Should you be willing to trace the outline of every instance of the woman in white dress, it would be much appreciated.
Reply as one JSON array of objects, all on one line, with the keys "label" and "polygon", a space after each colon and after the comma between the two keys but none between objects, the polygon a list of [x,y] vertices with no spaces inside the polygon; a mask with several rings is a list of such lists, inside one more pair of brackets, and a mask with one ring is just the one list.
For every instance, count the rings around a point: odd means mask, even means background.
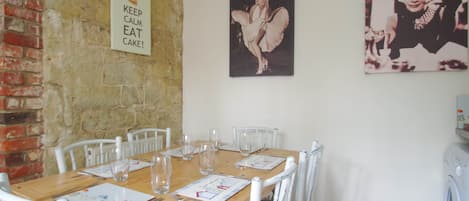
[{"label": "woman in white dress", "polygon": [[268,70],[268,60],[263,56],[262,52],[272,52],[283,40],[284,31],[287,27],[289,23],[289,16],[288,12],[283,6],[271,11],[269,4],[269,0],[256,0],[254,5],[250,7],[249,12],[239,10],[235,10],[231,12],[232,17],[234,21],[240,23],[244,42],[245,45],[248,49],[258,60],[258,69],[256,74],[261,74]]}]

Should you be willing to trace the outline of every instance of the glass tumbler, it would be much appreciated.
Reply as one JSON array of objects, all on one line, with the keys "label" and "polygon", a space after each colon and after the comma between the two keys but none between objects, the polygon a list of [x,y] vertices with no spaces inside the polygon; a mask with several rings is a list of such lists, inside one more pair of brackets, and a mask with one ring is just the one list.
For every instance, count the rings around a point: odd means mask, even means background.
[{"label": "glass tumbler", "polygon": [[172,167],[171,160],[170,156],[163,155],[159,154],[155,154],[152,159],[151,172],[151,183],[153,192],[159,194],[164,194],[169,192],[172,172]]},{"label": "glass tumbler", "polygon": [[244,132],[239,135],[239,149],[242,156],[249,156],[250,152],[251,154],[252,147],[251,136],[245,132]]},{"label": "glass tumbler", "polygon": [[209,142],[213,144],[216,151],[217,150],[218,150],[220,143],[219,135],[217,130],[215,129],[210,129],[209,132]]},{"label": "glass tumbler", "polygon": [[207,144],[203,144],[200,146],[199,159],[199,169],[201,174],[204,175],[208,175],[214,172],[215,164],[215,149],[214,144],[210,143],[205,143]]},{"label": "glass tumbler", "polygon": [[127,153],[122,149],[116,149],[113,151],[114,157],[114,161],[112,161],[110,165],[111,173],[113,177],[114,180],[119,182],[123,182],[127,181],[130,165],[130,161],[127,157]]},{"label": "glass tumbler", "polygon": [[191,160],[194,150],[194,146],[192,144],[190,137],[187,135],[183,135],[181,140],[182,144],[181,149],[182,159],[185,160]]}]

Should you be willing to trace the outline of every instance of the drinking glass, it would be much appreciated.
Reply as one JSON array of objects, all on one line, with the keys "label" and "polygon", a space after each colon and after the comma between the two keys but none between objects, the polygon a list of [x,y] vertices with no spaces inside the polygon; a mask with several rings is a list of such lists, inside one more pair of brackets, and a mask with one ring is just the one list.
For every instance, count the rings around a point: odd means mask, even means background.
[{"label": "drinking glass", "polygon": [[182,144],[181,149],[182,159],[185,160],[191,160],[194,150],[194,146],[192,144],[190,137],[187,135],[183,135],[181,140]]},{"label": "drinking glass", "polygon": [[159,194],[164,194],[169,192],[172,170],[171,158],[168,156],[160,154],[157,154],[152,157],[151,174],[151,183],[153,192]]},{"label": "drinking glass", "polygon": [[217,149],[218,151],[219,145],[219,140],[218,131],[215,129],[210,129],[209,132],[209,142],[213,144],[216,151]]},{"label": "drinking glass", "polygon": [[204,144],[203,143],[200,147],[199,160],[199,169],[201,174],[203,175],[207,175],[213,173],[214,169],[215,157],[215,149],[214,144],[208,143]]},{"label": "drinking glass", "polygon": [[130,161],[127,157],[128,155],[125,150],[126,149],[120,148],[122,149],[117,149],[113,150],[114,158],[115,160],[111,162],[110,167],[112,175],[114,180],[119,182],[123,182],[127,181],[128,177],[128,174],[130,166]]},{"label": "drinking glass", "polygon": [[239,149],[242,156],[249,156],[250,153],[252,149],[252,143],[250,138],[251,136],[245,132],[244,132],[239,135]]}]

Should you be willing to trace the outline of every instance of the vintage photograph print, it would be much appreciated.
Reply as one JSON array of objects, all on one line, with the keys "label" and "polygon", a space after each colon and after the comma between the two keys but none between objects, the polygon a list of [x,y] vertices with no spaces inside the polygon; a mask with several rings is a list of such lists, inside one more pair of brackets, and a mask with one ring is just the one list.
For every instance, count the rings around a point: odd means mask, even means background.
[{"label": "vintage photograph print", "polygon": [[468,28],[467,19],[467,0],[365,0],[366,5],[365,16],[365,73],[401,72],[428,71],[456,71],[467,70],[468,61],[467,58],[467,32]]},{"label": "vintage photograph print", "polygon": [[294,0],[230,0],[230,77],[251,76],[293,75],[294,63]]}]

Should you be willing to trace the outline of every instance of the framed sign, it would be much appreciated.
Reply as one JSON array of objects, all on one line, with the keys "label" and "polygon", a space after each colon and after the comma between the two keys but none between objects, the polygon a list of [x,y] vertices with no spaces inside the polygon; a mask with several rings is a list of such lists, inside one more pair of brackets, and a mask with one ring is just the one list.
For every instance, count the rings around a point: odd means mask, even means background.
[{"label": "framed sign", "polygon": [[151,0],[111,0],[111,49],[146,55],[151,55]]}]

